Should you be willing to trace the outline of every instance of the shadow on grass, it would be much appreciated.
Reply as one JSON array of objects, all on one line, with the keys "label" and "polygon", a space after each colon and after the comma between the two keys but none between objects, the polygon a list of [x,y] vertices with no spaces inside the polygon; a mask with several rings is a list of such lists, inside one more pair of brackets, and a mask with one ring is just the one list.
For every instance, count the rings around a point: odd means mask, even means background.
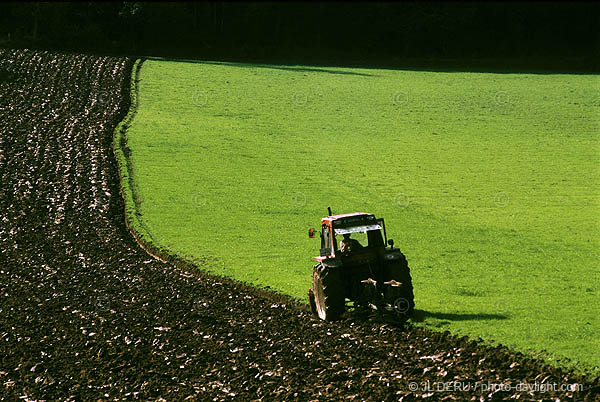
[{"label": "shadow on grass", "polygon": [[376,77],[377,75],[373,74],[334,70],[316,67],[305,67],[297,65],[273,64],[253,63],[228,62],[193,60],[177,59],[154,57],[150,57],[147,59],[174,62],[179,62],[214,65],[221,65],[248,68],[264,68],[296,72],[311,72],[344,75],[349,75],[369,77]]},{"label": "shadow on grass", "polygon": [[503,320],[508,318],[508,316],[501,314],[494,314],[482,313],[478,314],[472,313],[449,313],[427,312],[429,311],[415,309],[412,316],[411,315],[411,320],[415,322],[423,322],[427,318],[433,318],[441,320],[452,321],[467,321],[476,320],[480,321],[493,320]]},{"label": "shadow on grass", "polygon": [[452,59],[400,59],[386,62],[373,60],[362,60],[346,61],[301,59],[285,60],[272,59],[234,58],[214,56],[210,59],[195,59],[164,56],[145,56],[145,58],[151,60],[205,64],[224,65],[249,68],[264,68],[284,70],[299,72],[319,72],[323,73],[372,77],[379,77],[375,74],[333,70],[330,68],[340,68],[353,69],[357,68],[375,70],[383,69],[388,70],[411,71],[446,73],[464,73],[523,74],[545,75],[552,74],[585,75],[597,75],[599,68],[598,63],[593,57],[553,63],[533,63],[533,65],[541,64],[536,68],[526,61],[518,59],[476,59],[472,60]]}]

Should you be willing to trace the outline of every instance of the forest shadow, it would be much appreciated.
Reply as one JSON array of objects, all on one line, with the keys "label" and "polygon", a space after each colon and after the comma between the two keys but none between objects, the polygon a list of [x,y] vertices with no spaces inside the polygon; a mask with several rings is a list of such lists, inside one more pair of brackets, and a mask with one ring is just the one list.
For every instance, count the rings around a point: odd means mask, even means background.
[{"label": "forest shadow", "polygon": [[210,61],[186,59],[178,59],[155,57],[148,57],[148,59],[153,60],[173,62],[178,62],[213,65],[221,65],[248,68],[263,68],[280,70],[284,71],[301,72],[313,72],[340,75],[349,75],[369,77],[376,77],[376,74],[361,73],[357,72],[332,70],[324,68],[307,66],[305,67],[297,65],[253,63],[232,62],[226,61]]},{"label": "forest shadow", "polygon": [[590,63],[578,60],[572,67],[568,62],[552,64],[545,68],[540,67],[535,68],[524,62],[517,62],[511,59],[504,60],[498,59],[465,61],[449,59],[407,59],[390,62],[371,60],[338,61],[332,60],[318,62],[310,59],[302,60],[284,61],[275,59],[272,61],[264,59],[224,58],[218,56],[212,60],[187,58],[180,58],[169,56],[155,56],[144,57],[150,60],[203,64],[226,65],[247,68],[263,68],[301,72],[317,72],[331,74],[375,77],[379,75],[365,72],[339,71],[331,68],[338,68],[374,70],[382,69],[387,70],[444,73],[475,73],[553,75],[559,74],[578,75],[597,75],[596,68],[586,69],[582,66]]}]

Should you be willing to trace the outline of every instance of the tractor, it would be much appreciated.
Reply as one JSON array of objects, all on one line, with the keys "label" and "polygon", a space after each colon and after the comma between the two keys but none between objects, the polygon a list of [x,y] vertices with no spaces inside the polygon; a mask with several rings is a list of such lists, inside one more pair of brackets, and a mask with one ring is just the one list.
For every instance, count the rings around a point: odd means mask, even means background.
[{"label": "tractor", "polygon": [[[313,286],[308,291],[309,304],[313,313],[323,320],[330,321],[338,319],[346,310],[347,298],[355,309],[368,309],[387,315],[388,313],[401,320],[407,320],[414,308],[414,299],[411,275],[406,258],[399,248],[395,248],[393,239],[388,240],[384,220],[368,213],[351,213],[334,215],[328,207],[329,216],[321,218],[321,231],[309,228],[309,237],[314,238],[318,232],[321,240],[320,255],[314,258],[317,262],[313,269]],[[339,245],[337,241],[342,237]]]}]

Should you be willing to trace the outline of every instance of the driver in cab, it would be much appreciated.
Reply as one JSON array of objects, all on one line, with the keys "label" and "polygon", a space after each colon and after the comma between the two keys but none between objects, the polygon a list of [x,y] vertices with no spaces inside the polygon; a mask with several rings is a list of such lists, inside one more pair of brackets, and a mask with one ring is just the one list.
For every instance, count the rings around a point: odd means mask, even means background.
[{"label": "driver in cab", "polygon": [[347,253],[355,251],[360,249],[364,247],[360,244],[360,242],[355,239],[350,238],[351,234],[349,233],[345,233],[344,235],[343,233],[343,238],[340,242],[339,247],[340,245],[340,251],[343,253]]}]

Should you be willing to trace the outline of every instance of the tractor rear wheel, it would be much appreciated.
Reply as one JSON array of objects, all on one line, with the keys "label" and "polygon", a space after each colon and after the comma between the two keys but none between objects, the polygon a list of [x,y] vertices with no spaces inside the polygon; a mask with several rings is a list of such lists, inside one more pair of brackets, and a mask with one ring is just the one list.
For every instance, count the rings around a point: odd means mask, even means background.
[{"label": "tractor rear wheel", "polygon": [[344,285],[341,273],[337,270],[318,265],[313,271],[313,287],[312,292],[314,296],[314,300],[317,314],[319,318],[328,321],[332,321],[337,319],[345,312],[345,302]]},{"label": "tractor rear wheel", "polygon": [[309,288],[307,294],[308,292],[308,298],[309,304],[311,311],[314,315],[317,315],[317,311],[316,307],[315,296],[312,288]]},{"label": "tractor rear wheel", "polygon": [[414,309],[414,296],[411,276],[409,267],[405,257],[401,252],[400,259],[386,266],[386,277],[385,281],[392,281],[400,284],[398,285],[386,285],[384,289],[384,297],[387,303],[391,304],[399,315],[402,315],[407,317],[411,315]]}]

